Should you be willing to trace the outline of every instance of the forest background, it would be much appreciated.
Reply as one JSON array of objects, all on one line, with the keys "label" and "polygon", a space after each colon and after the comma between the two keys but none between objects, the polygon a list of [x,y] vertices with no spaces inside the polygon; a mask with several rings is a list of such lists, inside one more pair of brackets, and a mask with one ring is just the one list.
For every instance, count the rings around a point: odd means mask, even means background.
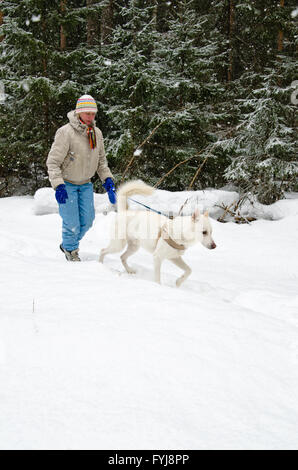
[{"label": "forest background", "polygon": [[[298,11],[296,0],[182,0],[178,1],[152,0],[31,0],[9,1],[1,0],[0,8],[0,197],[18,194],[33,194],[38,188],[49,185],[45,162],[57,129],[67,122],[67,112],[74,108],[78,96],[90,93],[98,103],[97,125],[102,129],[108,161],[117,185],[130,178],[140,178],[161,189],[176,190],[215,188],[237,188],[241,194],[254,194],[262,204],[270,204],[284,196],[285,191],[298,191],[297,124],[298,85],[297,52],[298,41],[297,26]],[[102,192],[101,181],[94,177],[95,191]]]}]

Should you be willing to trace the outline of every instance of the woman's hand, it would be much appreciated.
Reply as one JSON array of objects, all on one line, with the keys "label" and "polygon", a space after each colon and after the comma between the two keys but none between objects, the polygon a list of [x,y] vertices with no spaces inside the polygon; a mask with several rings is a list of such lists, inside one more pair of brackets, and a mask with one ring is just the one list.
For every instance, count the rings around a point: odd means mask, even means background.
[{"label": "woman's hand", "polygon": [[105,182],[103,183],[103,187],[104,187],[108,194],[109,199],[112,204],[115,204],[116,202],[116,190],[115,185],[112,179],[112,178],[108,177],[110,178],[106,178]]},{"label": "woman's hand", "polygon": [[59,204],[64,204],[66,203],[66,199],[68,199],[68,195],[67,193],[65,184],[61,184],[56,187],[55,195],[56,199]]}]

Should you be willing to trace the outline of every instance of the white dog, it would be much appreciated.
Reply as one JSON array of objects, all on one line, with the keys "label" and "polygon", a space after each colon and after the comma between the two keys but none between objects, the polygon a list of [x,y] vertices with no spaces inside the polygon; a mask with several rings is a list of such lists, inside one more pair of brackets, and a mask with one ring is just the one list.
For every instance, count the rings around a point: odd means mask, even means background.
[{"label": "white dog", "polygon": [[188,278],[191,273],[190,267],[183,261],[182,256],[187,248],[199,242],[209,249],[217,248],[211,236],[212,230],[207,211],[202,216],[197,209],[191,216],[180,216],[170,219],[165,216],[149,211],[136,211],[128,210],[127,198],[133,194],[151,195],[155,190],[141,181],[132,181],[123,185],[119,190],[117,194],[118,206],[118,212],[113,223],[110,243],[108,247],[101,250],[99,261],[103,262],[105,254],[119,252],[127,246],[126,250],[121,256],[121,260],[125,268],[128,273],[134,273],[133,269],[127,265],[127,259],[141,247],[153,254],[155,273],[155,281],[160,283],[160,271],[163,260],[168,259],[185,272],[176,282],[177,288]]}]

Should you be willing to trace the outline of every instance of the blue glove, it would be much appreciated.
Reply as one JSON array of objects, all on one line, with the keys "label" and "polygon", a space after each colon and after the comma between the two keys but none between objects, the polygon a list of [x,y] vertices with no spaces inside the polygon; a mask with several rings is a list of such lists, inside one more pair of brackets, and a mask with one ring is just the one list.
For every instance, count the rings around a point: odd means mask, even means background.
[{"label": "blue glove", "polygon": [[112,179],[113,178],[108,177],[103,184],[103,186],[107,192],[108,194],[109,199],[112,204],[115,204],[116,202],[116,190],[115,185]]},{"label": "blue glove", "polygon": [[59,204],[64,204],[66,203],[66,199],[68,199],[68,195],[67,193],[65,184],[61,184],[57,186],[55,194],[56,199]]}]

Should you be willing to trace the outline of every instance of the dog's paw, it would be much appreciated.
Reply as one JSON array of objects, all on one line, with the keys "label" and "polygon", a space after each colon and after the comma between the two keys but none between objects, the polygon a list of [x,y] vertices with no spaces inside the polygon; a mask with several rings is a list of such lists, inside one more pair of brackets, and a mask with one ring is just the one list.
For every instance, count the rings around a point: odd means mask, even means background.
[{"label": "dog's paw", "polygon": [[184,280],[180,278],[179,279],[178,278],[176,282],[176,286],[178,289],[181,285],[183,281]]}]

